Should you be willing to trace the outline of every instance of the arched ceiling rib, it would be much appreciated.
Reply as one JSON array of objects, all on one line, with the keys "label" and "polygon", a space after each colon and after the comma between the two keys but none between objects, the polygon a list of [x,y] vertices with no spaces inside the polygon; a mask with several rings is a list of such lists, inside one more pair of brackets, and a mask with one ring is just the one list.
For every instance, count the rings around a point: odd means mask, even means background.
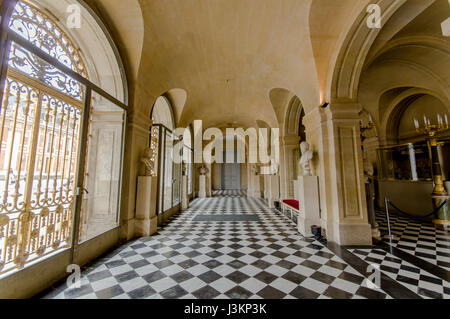
[{"label": "arched ceiling rib", "polygon": [[[370,78],[378,81],[382,79],[372,67],[379,68],[383,72],[397,61],[403,71],[407,64],[421,74],[419,66],[423,66],[422,71],[434,74],[448,84],[448,54],[438,51],[443,47],[423,47],[423,43],[404,43],[400,46],[392,45],[406,38],[435,37],[448,43],[448,38],[441,39],[440,20],[449,16],[450,7],[447,0],[213,0],[131,0],[138,1],[142,10],[144,37],[137,84],[137,107],[142,113],[147,114],[157,97],[166,92],[173,105],[177,126],[185,126],[197,119],[204,119],[204,127],[225,125],[249,127],[256,127],[258,119],[273,127],[283,127],[286,120],[286,109],[293,96],[298,96],[306,113],[336,92],[338,96],[348,94],[352,98],[356,94],[364,61]],[[376,2],[383,6],[383,30],[367,32],[365,21],[367,4]],[[128,12],[128,1],[112,0],[99,0],[100,5],[114,21],[119,13]],[[378,87],[389,87],[389,82],[407,86],[421,81],[414,79],[402,79],[396,76],[393,80],[386,78],[386,84]],[[117,29],[130,30],[125,20],[116,19]],[[363,81],[365,90],[372,85],[367,78]],[[126,31],[120,31],[121,38],[126,38]],[[183,88],[184,91],[169,91],[173,88]]]},{"label": "arched ceiling rib", "polygon": [[125,60],[124,63],[129,64],[129,72],[131,72],[132,79],[129,80],[137,81],[143,47],[144,35],[144,21],[141,8],[138,0],[84,0],[92,7],[98,10],[102,13],[102,17],[115,34],[115,39],[118,43]]}]

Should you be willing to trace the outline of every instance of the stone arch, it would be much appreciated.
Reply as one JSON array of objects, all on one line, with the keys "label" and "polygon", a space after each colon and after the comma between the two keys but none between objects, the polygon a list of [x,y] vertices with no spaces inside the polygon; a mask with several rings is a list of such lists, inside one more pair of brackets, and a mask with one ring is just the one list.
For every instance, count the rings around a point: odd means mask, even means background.
[{"label": "stone arch", "polygon": [[[328,76],[326,97],[331,102],[348,102],[346,101],[356,102],[360,78],[368,55],[372,45],[381,31],[381,29],[374,28],[370,30],[367,26],[368,13],[364,10],[358,17],[348,33],[341,41],[339,48],[331,62],[331,71]],[[377,0],[375,4],[379,5],[381,9],[382,14],[382,18],[383,27],[400,7],[405,4],[406,0]]]},{"label": "stone arch", "polygon": [[[102,21],[92,9],[85,1],[73,0],[40,0],[30,2],[40,8],[60,22],[58,25],[65,33],[69,35],[77,46],[86,64],[89,80],[103,89],[108,93],[124,103],[128,103],[128,83],[124,65],[117,46],[107,28]],[[63,21],[67,21],[67,7],[70,5],[80,5],[81,13],[81,28],[68,28]]]},{"label": "stone arch", "polygon": [[180,123],[182,113],[187,101],[187,92],[183,89],[179,88],[175,88],[169,90],[164,94],[166,97],[170,102],[172,106],[174,115],[174,120],[177,125]]},{"label": "stone arch", "polygon": [[175,131],[175,122],[172,105],[169,100],[166,96],[162,95],[162,96],[158,97],[153,107],[151,114],[151,118],[154,124],[161,124],[170,130]]},{"label": "stone arch", "polygon": [[[114,34],[117,43],[123,56],[130,80],[137,81],[144,42],[144,19],[141,5],[139,0],[95,0],[95,5],[90,6],[100,9],[102,17],[108,24]],[[81,2],[91,3],[93,0],[77,0]],[[54,1],[62,1],[60,0],[51,0]]]},{"label": "stone arch", "polygon": [[[272,88],[269,93],[269,98],[275,113],[278,122],[281,130],[285,130],[282,124],[285,120],[285,109],[289,102],[295,94],[288,90],[283,88]],[[284,135],[284,132],[279,132],[283,135]]]},{"label": "stone arch", "polygon": [[436,50],[440,52],[445,55],[450,55],[450,45],[447,40],[442,39],[432,36],[406,36],[393,40],[389,41],[382,49],[375,52],[370,56],[367,60],[366,66],[370,66],[377,59],[386,53],[392,50],[399,48],[407,48],[420,47],[428,49]]},{"label": "stone arch", "polygon": [[303,108],[302,102],[300,100],[296,95],[290,101],[287,108],[285,119],[284,130],[285,136],[298,136],[300,131],[301,119]]},{"label": "stone arch", "polygon": [[394,143],[397,141],[387,141],[387,136],[397,136],[398,130],[398,125],[404,112],[405,112],[407,108],[419,98],[427,95],[435,97],[445,105],[446,105],[450,112],[449,102],[450,102],[446,96],[434,91],[428,89],[422,88],[412,88],[404,91],[391,102],[386,110],[382,119],[381,124],[380,133],[387,143]]}]

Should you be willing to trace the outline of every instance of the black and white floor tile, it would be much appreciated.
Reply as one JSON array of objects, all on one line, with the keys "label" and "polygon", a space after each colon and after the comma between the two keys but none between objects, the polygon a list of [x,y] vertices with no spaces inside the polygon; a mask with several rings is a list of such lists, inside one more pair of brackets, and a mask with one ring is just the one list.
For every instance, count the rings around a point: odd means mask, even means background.
[{"label": "black and white floor tile", "polygon": [[372,265],[378,265],[380,271],[384,273],[402,285],[425,299],[450,299],[450,282],[437,277],[426,271],[408,262],[397,257],[382,249],[376,248],[371,249],[349,249],[352,253],[361,258],[368,263]]},{"label": "black and white floor tile", "polygon": [[[262,200],[244,198],[231,196],[194,200],[190,209],[177,216],[155,236],[134,241],[111,253],[98,261],[83,272],[81,288],[69,289],[63,284],[43,298],[149,298],[153,299],[166,298],[232,299],[333,298],[391,298],[384,292],[366,288],[366,278],[318,242],[300,236],[290,221],[268,208]],[[256,215],[260,221],[219,221],[197,222],[193,219],[197,214],[223,216]]]},{"label": "black and white floor tile", "polygon": [[[385,242],[408,253],[420,258],[426,261],[450,271],[450,233],[436,228],[433,224],[429,222],[402,216],[390,213],[391,232],[400,240],[389,241],[385,238]],[[384,234],[388,233],[386,213],[382,212],[377,212],[377,220],[380,226],[380,231]]]},{"label": "black and white floor tile", "polygon": [[246,195],[246,191],[242,190],[215,190],[212,195],[214,196],[212,197],[230,197],[234,198],[245,197]]},{"label": "black and white floor tile", "polygon": [[133,241],[101,258],[83,271],[81,288],[70,289],[64,284],[43,295],[43,298],[71,299],[75,298],[164,299],[186,298],[193,299],[290,299],[330,299],[392,299],[393,292],[370,288],[367,278],[370,274],[361,274],[361,263],[381,264],[381,271],[400,283],[400,289],[410,291],[419,298],[449,298],[449,284],[428,273],[377,249],[351,249],[350,259],[345,256],[346,262],[319,242],[300,236],[292,222],[281,214],[267,207],[263,200],[245,198],[243,192],[214,192],[214,197],[194,200],[189,209],[176,216],[154,236]]}]

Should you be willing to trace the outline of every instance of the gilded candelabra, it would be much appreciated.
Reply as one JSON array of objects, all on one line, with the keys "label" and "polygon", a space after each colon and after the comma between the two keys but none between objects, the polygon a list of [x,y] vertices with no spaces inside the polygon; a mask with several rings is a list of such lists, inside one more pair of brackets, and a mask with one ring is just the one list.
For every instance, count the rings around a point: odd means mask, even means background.
[{"label": "gilded candelabra", "polygon": [[[426,135],[431,151],[432,168],[433,170],[434,187],[432,195],[433,205],[436,208],[442,205],[446,200],[450,200],[450,198],[444,184],[441,165],[439,160],[438,151],[438,143],[439,137],[445,134],[449,129],[448,118],[446,114],[444,118],[439,114],[437,117],[437,124],[432,124],[430,119],[424,116],[424,122],[422,127],[417,119],[414,120],[417,133]],[[433,222],[437,225],[441,225],[445,228],[450,227],[450,205],[448,201],[437,213],[437,218]]]}]

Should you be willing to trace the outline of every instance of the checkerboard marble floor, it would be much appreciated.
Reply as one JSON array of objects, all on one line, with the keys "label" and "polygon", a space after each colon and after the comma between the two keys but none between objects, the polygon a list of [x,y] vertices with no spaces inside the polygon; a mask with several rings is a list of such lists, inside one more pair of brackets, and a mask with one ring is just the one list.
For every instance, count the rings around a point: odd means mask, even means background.
[{"label": "checkerboard marble floor", "polygon": [[397,257],[382,249],[375,248],[373,249],[350,249],[351,252],[364,260],[368,263],[374,265],[378,265],[380,271],[386,274],[393,279],[420,296],[425,299],[450,299],[450,282],[437,277],[426,271],[408,262]]},{"label": "checkerboard marble floor", "polygon": [[[413,255],[426,261],[450,271],[450,233],[435,228],[432,223],[390,213],[391,232],[400,239],[391,242],[385,238],[385,242],[408,253]],[[388,234],[387,223],[387,218],[385,212],[377,212],[377,220],[380,226],[380,231],[384,234]]]},{"label": "checkerboard marble floor", "polygon": [[[368,288],[367,277],[361,270],[366,264],[359,256],[368,259],[356,251],[343,259],[319,242],[300,236],[291,221],[265,205],[264,201],[257,199],[248,199],[235,192],[214,194],[220,197],[193,200],[190,209],[177,216],[154,236],[133,241],[101,258],[83,271],[81,288],[70,289],[64,284],[44,294],[43,298],[72,298],[167,299],[181,298],[198,299],[281,299],[285,298],[310,299],[320,298],[347,299],[373,298],[382,299],[392,299],[393,291]],[[194,221],[199,214],[220,216],[257,215],[259,221],[211,221],[202,222]],[[405,282],[395,289],[411,291]],[[416,280],[423,280],[421,272]],[[429,286],[419,287],[433,291]]]}]

